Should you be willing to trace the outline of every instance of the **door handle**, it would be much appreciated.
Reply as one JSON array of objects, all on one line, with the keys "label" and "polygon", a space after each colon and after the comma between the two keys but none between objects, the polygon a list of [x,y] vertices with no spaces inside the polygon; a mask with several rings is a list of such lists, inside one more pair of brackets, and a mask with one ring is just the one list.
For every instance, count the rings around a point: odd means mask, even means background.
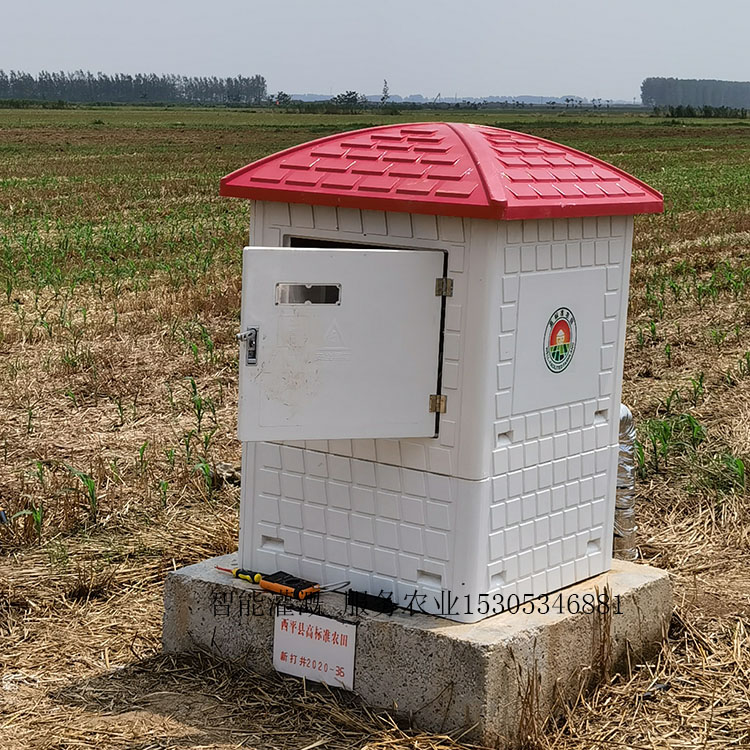
[{"label": "door handle", "polygon": [[237,340],[245,343],[246,353],[245,361],[246,365],[257,365],[257,352],[259,328],[257,327],[250,327],[246,330],[236,335]]}]

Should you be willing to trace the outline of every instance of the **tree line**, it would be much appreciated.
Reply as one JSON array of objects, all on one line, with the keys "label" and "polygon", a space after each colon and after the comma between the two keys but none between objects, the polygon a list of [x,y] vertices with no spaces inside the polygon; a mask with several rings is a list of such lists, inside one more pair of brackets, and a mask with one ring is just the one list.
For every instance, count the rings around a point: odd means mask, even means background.
[{"label": "tree line", "polygon": [[653,110],[655,114],[670,118],[680,119],[685,118],[704,118],[747,119],[748,113],[748,108],[713,107],[709,105],[701,107],[694,107],[691,105],[670,105],[668,106],[655,106]]},{"label": "tree line", "polygon": [[644,80],[641,85],[641,98],[643,105],[650,107],[689,106],[696,108],[726,108],[739,110],[750,108],[750,82],[739,82],[704,79],[684,79],[651,77]]},{"label": "tree line", "polygon": [[259,104],[267,98],[267,87],[265,78],[261,75],[226,77],[197,77],[177,75],[138,74],[134,75],[120,73],[112,75],[79,70],[74,72],[55,72],[41,71],[37,77],[25,72],[0,70],[0,99],[47,101],[61,101],[81,103],[178,103],[238,105]]}]

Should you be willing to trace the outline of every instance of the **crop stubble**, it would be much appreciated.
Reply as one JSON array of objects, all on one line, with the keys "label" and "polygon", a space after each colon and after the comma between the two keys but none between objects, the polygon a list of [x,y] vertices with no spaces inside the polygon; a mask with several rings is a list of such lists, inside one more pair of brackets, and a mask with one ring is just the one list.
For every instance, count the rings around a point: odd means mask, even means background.
[{"label": "crop stubble", "polygon": [[[0,729],[3,747],[303,747],[324,738],[326,747],[454,747],[450,739],[399,729],[385,714],[368,712],[346,696],[317,691],[287,680],[269,680],[203,658],[177,661],[159,656],[161,587],[166,570],[233,549],[239,490],[218,477],[214,464],[240,460],[234,433],[240,254],[249,218],[246,202],[217,198],[218,177],[255,158],[329,132],[389,120],[375,115],[334,117],[205,110],[100,109],[95,110],[0,112],[0,502],[17,520],[0,531],[0,618],[2,679]],[[690,122],[684,126],[647,118],[462,113],[462,118],[511,127],[565,142],[623,167],[665,192],[667,213],[637,219],[623,397],[637,415],[642,452],[638,487],[641,552],[646,560],[671,570],[678,602],[670,639],[657,662],[603,685],[560,722],[532,735],[537,746],[561,748],[597,747],[702,748],[750,747],[750,698],[748,693],[749,517],[744,464],[750,454],[750,308],[748,304],[750,130],[741,123]]]}]

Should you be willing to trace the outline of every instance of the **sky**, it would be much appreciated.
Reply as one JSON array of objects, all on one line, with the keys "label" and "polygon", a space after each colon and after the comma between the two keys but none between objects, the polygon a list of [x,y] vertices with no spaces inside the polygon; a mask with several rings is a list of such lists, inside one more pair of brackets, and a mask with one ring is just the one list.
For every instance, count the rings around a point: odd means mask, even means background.
[{"label": "sky", "polygon": [[750,81],[747,33],[750,28],[750,2],[739,0],[381,0],[281,0],[261,2],[249,0],[0,0],[0,69],[37,73],[41,70],[178,73],[188,75],[265,75],[269,92],[336,94],[347,89],[377,95],[387,78],[391,94],[474,97],[497,95],[579,96],[631,100],[639,96],[641,80],[649,75]]}]

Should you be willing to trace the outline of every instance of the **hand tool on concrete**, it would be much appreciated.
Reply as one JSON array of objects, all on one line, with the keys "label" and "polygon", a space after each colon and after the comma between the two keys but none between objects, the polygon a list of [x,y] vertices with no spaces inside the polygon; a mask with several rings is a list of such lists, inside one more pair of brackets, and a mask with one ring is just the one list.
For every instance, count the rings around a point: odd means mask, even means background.
[{"label": "hand tool on concrete", "polygon": [[351,585],[349,580],[323,585],[303,579],[282,571],[267,575],[239,568],[230,569],[219,566],[214,566],[219,570],[229,573],[236,577],[258,586],[273,593],[301,600],[311,595],[326,592],[339,592]]},{"label": "hand tool on concrete", "polygon": [[263,589],[279,595],[290,597],[299,600],[303,600],[309,596],[320,592],[321,588],[319,584],[299,578],[288,573],[281,571],[265,576],[260,573],[239,568],[230,569],[216,566],[221,571],[230,573],[235,577],[258,585]]}]

